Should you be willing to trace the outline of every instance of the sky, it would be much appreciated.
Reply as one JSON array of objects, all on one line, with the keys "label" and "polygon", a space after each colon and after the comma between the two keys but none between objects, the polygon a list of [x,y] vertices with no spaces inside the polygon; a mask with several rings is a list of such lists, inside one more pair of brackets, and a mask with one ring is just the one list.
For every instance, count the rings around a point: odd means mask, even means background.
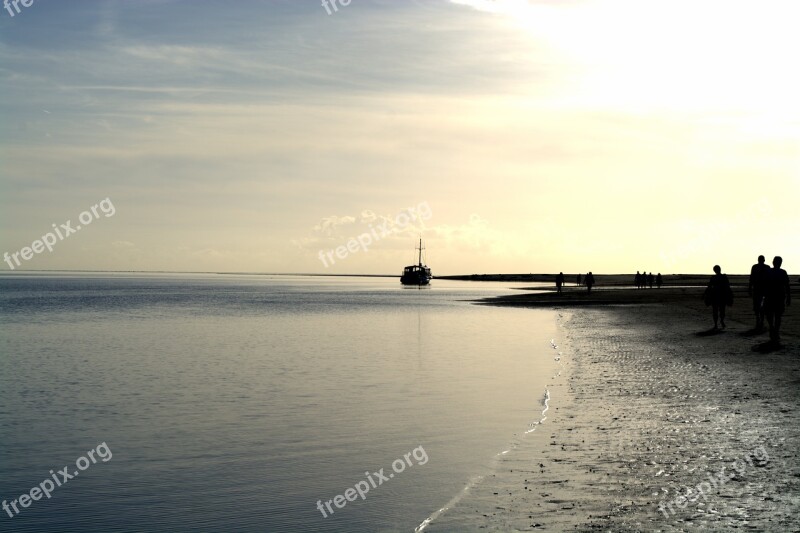
[{"label": "sky", "polygon": [[796,1],[438,0],[354,0],[325,7],[317,0],[219,2],[215,0],[35,0],[0,10],[0,253],[10,254],[0,265],[6,270],[45,269],[398,274],[415,259],[420,236],[433,274],[588,272],[710,273],[714,263],[731,273],[746,273],[758,254],[783,256],[788,272],[800,272],[800,72],[798,65],[800,5]]}]

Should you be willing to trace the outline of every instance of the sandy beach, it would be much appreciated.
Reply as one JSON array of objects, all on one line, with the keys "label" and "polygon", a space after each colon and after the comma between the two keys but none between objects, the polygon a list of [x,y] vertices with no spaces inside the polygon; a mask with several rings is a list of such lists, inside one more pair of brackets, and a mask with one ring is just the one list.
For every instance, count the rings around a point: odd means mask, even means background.
[{"label": "sandy beach", "polygon": [[557,308],[563,335],[553,353],[562,360],[563,371],[551,381],[549,417],[502,461],[496,475],[482,482],[427,531],[731,531],[800,531],[800,411],[800,325],[793,307],[788,308],[781,349],[764,349],[767,333],[754,334],[750,304],[742,287],[736,288],[736,300],[724,332],[711,332],[711,315],[700,299],[701,286],[644,290],[600,289],[589,295],[577,288],[560,295],[548,293],[524,294],[492,300],[490,304]]}]

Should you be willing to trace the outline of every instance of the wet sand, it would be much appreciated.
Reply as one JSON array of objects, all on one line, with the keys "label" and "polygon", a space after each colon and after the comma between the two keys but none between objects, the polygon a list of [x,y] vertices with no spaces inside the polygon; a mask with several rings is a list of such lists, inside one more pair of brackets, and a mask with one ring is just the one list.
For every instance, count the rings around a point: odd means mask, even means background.
[{"label": "wet sand", "polygon": [[740,287],[725,331],[712,333],[710,312],[701,302],[702,287],[642,290],[572,291],[563,295],[525,294],[492,300],[491,304],[558,308],[562,334],[553,353],[564,366],[560,376],[552,378],[548,418],[501,462],[496,474],[474,487],[467,496],[428,527],[426,531],[757,531],[800,532],[800,319],[792,306],[787,310],[783,348],[766,350],[762,344],[769,336],[752,332],[750,304]]}]

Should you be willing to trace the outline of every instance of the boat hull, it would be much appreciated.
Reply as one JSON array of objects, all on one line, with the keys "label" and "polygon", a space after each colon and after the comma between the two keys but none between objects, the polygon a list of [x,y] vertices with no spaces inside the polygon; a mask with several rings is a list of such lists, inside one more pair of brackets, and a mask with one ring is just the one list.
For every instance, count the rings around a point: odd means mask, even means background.
[{"label": "boat hull", "polygon": [[430,278],[426,276],[407,276],[403,275],[400,279],[401,284],[406,285],[428,285],[430,282]]}]

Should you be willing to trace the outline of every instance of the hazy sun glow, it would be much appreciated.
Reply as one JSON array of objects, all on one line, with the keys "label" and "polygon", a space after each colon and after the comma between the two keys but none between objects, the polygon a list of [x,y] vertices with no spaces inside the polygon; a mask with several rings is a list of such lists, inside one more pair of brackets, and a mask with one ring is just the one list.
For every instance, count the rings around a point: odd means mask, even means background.
[{"label": "hazy sun glow", "polygon": [[800,105],[796,96],[800,91],[800,70],[791,63],[792,51],[800,50],[800,33],[794,28],[800,17],[800,3],[787,1],[765,3],[714,0],[706,2],[676,1],[656,5],[635,0],[555,3],[539,3],[520,0],[453,0],[453,2],[507,17],[509,25],[524,28],[534,40],[542,40],[572,63],[572,72],[581,82],[570,89],[576,103],[609,105],[629,109],[650,109],[660,107],[673,110],[727,111],[758,110],[792,116],[795,121]]}]

